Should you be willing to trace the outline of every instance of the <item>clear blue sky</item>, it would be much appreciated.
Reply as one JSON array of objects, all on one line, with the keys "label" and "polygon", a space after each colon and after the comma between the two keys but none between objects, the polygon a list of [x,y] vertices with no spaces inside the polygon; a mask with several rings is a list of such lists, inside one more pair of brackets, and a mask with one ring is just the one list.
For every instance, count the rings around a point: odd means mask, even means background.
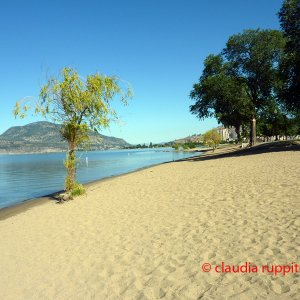
[{"label": "clear blue sky", "polygon": [[65,0],[33,1],[8,1],[1,1],[0,18],[0,134],[13,125],[22,125],[39,119],[30,117],[24,120],[15,120],[12,116],[12,107],[16,101],[25,96],[37,96],[41,86],[49,75],[55,75],[65,66],[75,67],[82,76],[99,71],[108,75],[116,75],[130,82],[134,92],[134,97],[125,109],[116,102],[114,106],[122,119],[122,124],[114,125],[101,133],[124,138],[131,143],[143,143],[168,141],[196,133],[200,133],[217,125],[214,119],[200,121],[188,111],[192,102],[189,97],[190,90],[201,74],[205,57],[211,53],[220,53],[229,36],[249,28],[272,28],[279,29],[277,14],[282,4],[282,0],[206,0],[161,0],[69,1]]}]

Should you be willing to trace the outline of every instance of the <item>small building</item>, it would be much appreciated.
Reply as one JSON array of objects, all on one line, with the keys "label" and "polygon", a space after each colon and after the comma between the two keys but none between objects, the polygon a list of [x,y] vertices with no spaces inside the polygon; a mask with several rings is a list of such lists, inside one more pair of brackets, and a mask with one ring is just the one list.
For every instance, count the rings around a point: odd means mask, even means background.
[{"label": "small building", "polygon": [[230,127],[219,126],[218,128],[217,126],[218,133],[220,134],[221,138],[221,140],[226,142],[235,141],[237,139],[237,135],[234,127],[230,126]]}]

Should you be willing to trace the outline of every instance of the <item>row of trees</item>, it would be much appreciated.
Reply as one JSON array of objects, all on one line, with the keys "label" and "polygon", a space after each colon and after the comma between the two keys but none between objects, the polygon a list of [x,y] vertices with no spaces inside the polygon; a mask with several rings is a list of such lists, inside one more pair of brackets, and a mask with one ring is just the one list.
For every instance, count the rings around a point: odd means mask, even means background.
[{"label": "row of trees", "polygon": [[277,135],[294,135],[299,134],[300,122],[300,103],[299,98],[300,92],[299,88],[300,82],[300,0],[285,0],[279,14],[278,13],[282,31],[272,30],[250,29],[229,38],[223,51],[217,55],[209,55],[204,62],[204,69],[198,83],[194,84],[190,97],[196,102],[189,107],[191,112],[201,119],[208,117],[214,117],[225,126],[235,126],[239,140],[242,127],[244,132],[249,133],[250,144],[254,145],[256,141],[256,133],[268,136]]},{"label": "row of trees", "polygon": [[180,150],[182,149],[184,150],[193,149],[199,146],[207,145],[208,146],[212,148],[213,152],[214,152],[217,147],[221,142],[221,136],[218,131],[218,130],[214,128],[204,133],[202,137],[202,141],[197,143],[196,142],[176,143],[171,146],[176,150]]},{"label": "row of trees", "polygon": [[186,142],[184,143],[175,143],[171,146],[176,150],[180,150],[181,149],[185,150],[192,149],[196,148],[201,143],[190,142]]},{"label": "row of trees", "polygon": [[138,149],[151,148],[155,148],[168,147],[172,146],[172,142],[163,143],[155,144],[151,142],[150,141],[149,145],[148,145],[144,143],[145,144],[140,144],[132,145],[124,147],[124,149]]}]

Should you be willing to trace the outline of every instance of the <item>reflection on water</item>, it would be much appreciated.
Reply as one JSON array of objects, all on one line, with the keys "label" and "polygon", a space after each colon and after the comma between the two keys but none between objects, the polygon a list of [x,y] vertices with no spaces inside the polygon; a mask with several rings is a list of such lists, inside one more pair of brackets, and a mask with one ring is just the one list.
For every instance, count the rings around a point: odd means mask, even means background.
[{"label": "reflection on water", "polygon": [[[50,153],[48,154],[4,155],[0,155],[0,208],[6,207],[24,200],[38,197],[58,191],[63,189],[66,172],[63,163],[65,159],[65,153]],[[86,183],[95,180],[115,175],[123,174],[146,166],[193,156],[198,154],[192,153],[174,152],[170,149],[146,149],[122,150],[83,152],[78,153],[77,179],[82,183]]]}]

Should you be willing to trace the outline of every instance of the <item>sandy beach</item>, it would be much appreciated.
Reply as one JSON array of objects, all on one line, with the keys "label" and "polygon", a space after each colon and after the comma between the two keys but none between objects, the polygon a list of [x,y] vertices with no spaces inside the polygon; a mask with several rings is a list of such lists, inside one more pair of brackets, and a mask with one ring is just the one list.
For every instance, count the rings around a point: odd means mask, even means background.
[{"label": "sandy beach", "polygon": [[[0,221],[0,299],[6,300],[31,299],[184,299],[299,299],[300,289],[300,274],[294,264],[300,264],[300,240],[299,236],[300,220],[300,145],[296,146],[267,148],[256,151],[237,151],[234,147],[222,152],[178,162],[164,164],[115,178],[94,183],[88,186],[86,195],[63,204],[47,201],[41,205],[32,205],[22,212],[8,215]],[[257,267],[257,271],[235,273],[222,271],[222,266],[243,266],[246,262]],[[290,266],[289,272],[276,274],[270,270],[261,268],[267,266]]]}]

